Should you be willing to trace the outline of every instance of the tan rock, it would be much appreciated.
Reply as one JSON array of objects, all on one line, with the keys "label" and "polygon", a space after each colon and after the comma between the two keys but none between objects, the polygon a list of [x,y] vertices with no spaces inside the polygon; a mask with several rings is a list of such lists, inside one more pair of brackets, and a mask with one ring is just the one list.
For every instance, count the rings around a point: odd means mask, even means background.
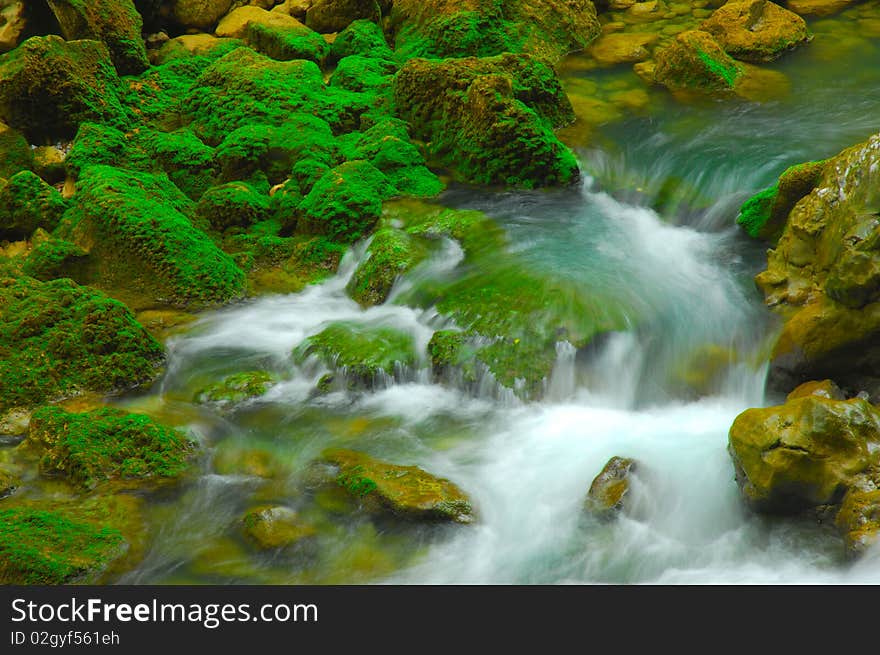
[{"label": "tan rock", "polygon": [[221,20],[215,31],[216,37],[246,38],[249,25],[253,23],[268,27],[285,28],[298,28],[305,29],[304,25],[291,16],[283,13],[268,11],[254,6],[245,6],[231,12]]},{"label": "tan rock", "polygon": [[596,61],[605,66],[611,66],[623,63],[633,63],[645,60],[651,55],[647,47],[658,41],[659,35],[652,33],[617,32],[603,35],[593,43],[590,49],[590,53]]},{"label": "tan rock", "polygon": [[796,14],[766,0],[734,0],[717,9],[708,19],[701,24],[699,29],[711,33],[725,50],[735,58],[753,62],[764,62],[776,59],[783,53],[809,41],[811,36],[803,19]]}]

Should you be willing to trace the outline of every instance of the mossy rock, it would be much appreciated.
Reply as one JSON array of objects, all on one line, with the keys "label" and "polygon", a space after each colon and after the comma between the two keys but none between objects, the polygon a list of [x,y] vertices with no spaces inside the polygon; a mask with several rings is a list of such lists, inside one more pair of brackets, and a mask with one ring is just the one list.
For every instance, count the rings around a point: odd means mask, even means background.
[{"label": "mossy rock", "polygon": [[390,89],[392,78],[399,68],[393,61],[358,55],[350,55],[340,60],[330,79],[331,86],[358,93],[367,92],[380,92],[386,89]]},{"label": "mossy rock", "polygon": [[734,0],[727,3],[714,11],[710,18],[700,24],[699,29],[712,34],[728,54],[738,59],[753,62],[766,62],[774,60],[784,53],[808,41],[811,35],[804,20],[795,13],[767,0]]},{"label": "mossy rock", "polygon": [[322,452],[322,461],[336,468],[336,483],[357,499],[367,511],[386,512],[410,520],[470,523],[475,519],[470,499],[453,483],[443,478],[438,478],[415,466],[402,466],[381,461],[355,451],[340,449],[333,449]]},{"label": "mossy rock", "polygon": [[0,56],[0,118],[10,126],[22,132],[31,143],[43,143],[72,138],[80,122],[95,121],[123,127],[130,119],[119,98],[120,82],[105,46],[99,42],[87,40],[66,42],[59,36],[50,35],[45,37],[32,37],[10,52]]},{"label": "mossy rock", "polygon": [[107,47],[118,72],[122,75],[137,74],[145,70],[149,65],[144,42],[141,36],[143,21],[132,0],[46,0],[58,20],[62,35],[69,41],[83,39],[91,39],[103,42]]},{"label": "mossy rock", "polygon": [[375,22],[363,19],[354,21],[338,34],[330,46],[327,61],[332,64],[348,56],[356,55],[387,60],[393,59],[393,51],[389,46],[381,29]]},{"label": "mossy rock", "polygon": [[419,59],[410,60],[395,77],[394,100],[399,115],[412,125],[414,136],[427,142],[430,156],[450,167],[460,180],[476,183],[524,187],[537,187],[569,184],[579,177],[576,158],[553,134],[552,127],[573,119],[573,111],[551,69],[543,64],[524,56],[506,55],[497,58],[430,61]]},{"label": "mossy rock", "polygon": [[715,94],[732,92],[745,69],[729,56],[710,33],[698,30],[690,30],[678,34],[672,42],[655,52],[654,80],[674,91],[686,91]]},{"label": "mossy rock", "polygon": [[34,154],[28,142],[20,132],[10,127],[4,123],[0,122],[0,179],[7,179],[24,170],[30,170],[34,164]]},{"label": "mossy rock", "polygon": [[324,33],[339,32],[347,28],[353,21],[365,19],[376,21],[381,18],[380,4],[375,0],[314,0],[306,14],[306,25],[312,29]]},{"label": "mossy rock", "polygon": [[735,465],[737,481],[748,504],[759,511],[773,513],[794,513],[819,506],[839,503],[847,490],[872,466],[877,464],[877,449],[880,444],[880,414],[872,405],[861,399],[842,401],[813,396],[808,396],[788,401],[780,406],[747,410],[737,417],[729,432],[729,449]]},{"label": "mossy rock", "polygon": [[789,401],[805,397],[816,396],[833,400],[845,400],[846,397],[843,391],[830,379],[806,382],[797,387],[787,395],[786,400]]},{"label": "mossy rock", "polygon": [[66,175],[66,154],[65,150],[56,146],[37,146],[33,151],[33,171],[48,183],[54,185],[64,182]]},{"label": "mossy rock", "polygon": [[426,163],[421,153],[410,140],[405,122],[395,119],[385,119],[364,132],[357,140],[354,157],[358,159],[366,159],[383,173],[392,185],[402,194],[417,197],[431,197],[439,194],[444,188],[442,181],[426,167]]},{"label": "mossy rock", "polygon": [[294,18],[281,12],[270,12],[256,6],[244,6],[233,11],[220,22],[216,32],[218,36],[239,38],[256,50],[274,59],[282,61],[301,59],[322,63],[329,49],[329,45],[323,37]]},{"label": "mossy rock", "polygon": [[414,342],[410,335],[389,327],[374,327],[343,323],[334,323],[317,334],[308,338],[295,349],[293,354],[295,361],[301,363],[311,356],[316,356],[327,366],[339,372],[352,388],[372,388],[379,379],[394,377],[397,366],[411,366],[415,364]]},{"label": "mossy rock", "polygon": [[254,509],[245,514],[242,520],[242,530],[246,538],[262,550],[272,550],[292,547],[317,534],[315,527],[303,521],[295,511],[289,508],[280,506],[268,506]]},{"label": "mossy rock", "polygon": [[36,245],[23,264],[22,270],[26,275],[42,281],[46,281],[61,278],[81,279],[87,276],[88,260],[88,253],[75,244],[59,239],[50,238]]},{"label": "mossy rock", "polygon": [[198,391],[196,395],[198,402],[207,403],[237,403],[261,396],[266,393],[271,386],[277,382],[276,376],[264,371],[249,371],[231,375]]},{"label": "mossy rock", "polygon": [[194,227],[186,213],[192,212],[191,202],[163,175],[142,174],[104,166],[92,166],[84,171],[77,185],[74,208],[66,215],[62,235],[85,249],[96,263],[99,283],[109,288],[134,293],[150,301],[176,306],[202,306],[226,302],[241,295],[244,285],[244,275],[229,256],[218,248],[207,235]]},{"label": "mossy rock", "polygon": [[880,490],[863,490],[854,488],[849,490],[844,498],[835,520],[836,525],[843,536],[847,555],[852,558],[862,555],[880,538]]},{"label": "mossy rock", "polygon": [[585,505],[586,509],[601,520],[607,520],[613,518],[624,510],[630,489],[631,478],[637,469],[637,463],[632,459],[615,456],[610,459],[592,482],[588,493]]},{"label": "mossy rock", "polygon": [[0,280],[0,413],[15,407],[29,407],[54,399],[74,396],[86,391],[113,392],[138,386],[151,381],[159,374],[164,355],[163,348],[139,325],[127,307],[96,290],[79,286],[70,280],[63,279],[42,283],[30,278],[10,279]]},{"label": "mossy rock", "polygon": [[213,460],[213,467],[219,475],[248,475],[266,479],[277,478],[286,474],[282,465],[272,453],[262,449],[229,447],[220,446]]},{"label": "mossy rock", "polygon": [[39,464],[41,473],[49,476],[62,476],[81,488],[91,489],[106,481],[119,481],[127,484],[162,483],[179,478],[190,466],[196,447],[193,441],[181,432],[163,425],[144,415],[106,408],[83,413],[69,413],[58,407],[46,406],[33,411],[28,435],[21,447],[40,456]]},{"label": "mossy rock", "polygon": [[28,238],[36,229],[41,228],[50,231],[56,228],[62,216],[68,207],[68,203],[61,194],[35,174],[29,171],[22,171],[11,177],[6,184],[0,187],[0,239],[8,239],[12,240]]},{"label": "mossy rock", "polygon": [[247,228],[268,218],[270,214],[270,197],[246,182],[230,182],[225,184],[208,189],[200,199],[196,209],[196,215],[201,219],[207,222],[214,230],[221,231],[230,228]]},{"label": "mossy rock", "polygon": [[0,506],[0,584],[45,585],[104,583],[141,556],[144,534],[139,499],[128,495],[95,496],[76,503],[20,502],[10,499]]},{"label": "mossy rock", "polygon": [[367,251],[367,258],[360,264],[349,282],[347,289],[350,296],[360,304],[365,307],[381,304],[386,301],[396,280],[424,259],[427,253],[424,244],[417,239],[400,230],[392,228],[385,228],[376,232]]},{"label": "mossy rock", "polygon": [[234,0],[172,0],[171,4],[172,16],[179,24],[186,28],[207,29],[214,27],[217,23],[230,10]]},{"label": "mossy rock", "polygon": [[20,484],[19,480],[11,474],[1,469],[0,470],[0,500],[1,500],[11,495],[16,491]]}]

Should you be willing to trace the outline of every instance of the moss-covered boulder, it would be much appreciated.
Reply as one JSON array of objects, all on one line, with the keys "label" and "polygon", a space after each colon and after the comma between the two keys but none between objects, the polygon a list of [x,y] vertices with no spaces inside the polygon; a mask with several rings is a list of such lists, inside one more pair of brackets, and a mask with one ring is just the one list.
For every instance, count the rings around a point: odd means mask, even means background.
[{"label": "moss-covered boulder", "polygon": [[58,407],[46,406],[33,411],[27,438],[20,447],[38,454],[40,471],[43,475],[64,477],[77,486],[90,490],[106,480],[137,484],[166,482],[182,475],[190,464],[196,445],[183,433],[163,425],[144,415],[106,408],[84,413],[70,413]]},{"label": "moss-covered boulder", "polygon": [[292,547],[317,534],[315,527],[303,521],[297,512],[287,507],[280,506],[259,507],[250,511],[242,517],[242,530],[245,537],[260,549],[269,550]]},{"label": "moss-covered boulder", "polygon": [[27,171],[22,171],[11,177],[6,184],[0,187],[0,240],[5,239],[11,240],[28,238],[36,229],[54,230],[68,207],[68,203],[57,190],[50,186],[34,173]]},{"label": "moss-covered boulder", "polygon": [[588,511],[603,520],[611,519],[624,509],[628,492],[629,494],[631,476],[636,470],[637,466],[635,460],[615,456],[610,459],[592,482],[587,497],[585,506]]},{"label": "moss-covered boulder", "polygon": [[345,381],[349,388],[370,388],[381,385],[383,381],[393,378],[400,367],[412,367],[415,362],[415,345],[411,335],[389,327],[376,327],[345,323],[334,323],[317,334],[306,339],[293,352],[294,360],[302,364],[310,357],[315,356],[326,366],[337,372]]},{"label": "moss-covered boulder", "polygon": [[242,294],[245,276],[229,256],[218,248],[207,235],[194,227],[187,213],[192,211],[190,202],[165,176],[137,173],[104,166],[92,166],[84,171],[77,185],[74,209],[65,217],[64,236],[88,251],[97,268],[97,281],[102,287],[137,293],[143,300],[179,306],[215,304],[225,302]]},{"label": "moss-covered boulder", "polygon": [[123,567],[140,556],[144,533],[138,499],[130,495],[92,497],[78,503],[11,503],[12,498],[0,507],[0,584],[45,585],[104,583]]},{"label": "moss-covered boulder", "polygon": [[819,506],[840,503],[846,491],[877,465],[880,458],[880,412],[865,400],[857,399],[842,401],[812,395],[788,401],[780,406],[747,410],[736,418],[729,432],[729,450],[735,466],[737,481],[747,502],[758,511],[777,513],[794,513]]},{"label": "moss-covered boulder", "polygon": [[314,0],[306,14],[306,25],[312,29],[324,33],[340,32],[345,29],[355,20],[364,19],[377,20],[381,18],[381,12],[380,3],[375,0]]},{"label": "moss-covered boulder", "polygon": [[419,149],[411,142],[406,124],[398,119],[389,118],[378,122],[362,134],[356,144],[353,155],[357,159],[365,159],[382,172],[391,184],[403,195],[419,197],[430,197],[439,194],[444,188],[442,181],[426,167],[425,159]]},{"label": "moss-covered boulder", "polygon": [[20,132],[13,129],[4,123],[0,122],[0,179],[8,179],[20,171],[32,169],[34,162],[34,154],[28,142]]},{"label": "moss-covered boulder", "polygon": [[175,20],[185,28],[194,28],[202,30],[213,28],[217,23],[229,10],[233,4],[233,0],[172,0],[171,5],[172,14]]},{"label": "moss-covered boulder", "polygon": [[381,304],[387,299],[397,278],[413,268],[417,264],[423,260],[426,255],[425,245],[415,238],[400,230],[392,228],[385,228],[376,232],[367,251],[367,258],[358,266],[347,287],[349,295],[364,307]]},{"label": "moss-covered boulder", "polygon": [[145,70],[149,65],[144,42],[141,36],[143,21],[132,0],[47,0],[58,21],[63,36],[68,40],[91,39],[103,42],[107,47],[118,72],[123,75],[136,74]]},{"label": "moss-covered boulder", "polygon": [[197,216],[208,223],[214,229],[220,231],[234,227],[245,228],[267,219],[270,214],[270,198],[266,193],[245,182],[230,182],[207,190],[200,199],[196,209]]},{"label": "moss-covered boulder", "polygon": [[710,33],[699,30],[692,30],[679,33],[669,44],[658,50],[655,54],[654,80],[673,91],[687,91],[705,93],[726,93],[733,90],[738,80],[743,74],[743,68],[729,56]]},{"label": "moss-covered boulder", "polygon": [[60,278],[83,279],[88,276],[88,254],[77,245],[61,239],[49,238],[36,245],[28,256],[23,265],[22,270],[25,274],[39,280],[46,281]]},{"label": "moss-covered boulder", "polygon": [[396,195],[397,191],[377,168],[364,159],[344,163],[330,170],[317,181],[299,206],[300,217],[297,224],[297,231],[308,234],[324,235],[336,242],[353,242],[368,235],[376,224],[381,213],[383,200]]},{"label": "moss-covered boulder", "polygon": [[412,125],[414,136],[427,142],[429,155],[452,169],[459,179],[477,183],[527,187],[563,185],[573,182],[579,175],[577,162],[573,155],[554,135],[552,128],[573,120],[573,111],[552,70],[537,60],[521,55],[506,55],[487,59],[411,60],[397,74],[394,84],[394,99],[399,114]]},{"label": "moss-covered boulder", "polygon": [[775,243],[783,231],[788,215],[799,200],[809,194],[818,183],[824,169],[825,161],[816,161],[792,166],[784,171],[776,184],[754,195],[742,205],[737,221],[750,236]]},{"label": "moss-covered boulder", "polygon": [[239,38],[256,50],[276,60],[305,59],[320,63],[324,60],[329,47],[323,37],[294,18],[281,12],[271,12],[256,6],[242,6],[229,13],[219,24],[216,30],[217,37]]},{"label": "moss-covered boulder", "polygon": [[699,29],[712,34],[727,53],[738,59],[753,62],[765,62],[774,60],[784,53],[809,40],[811,36],[804,20],[799,16],[768,0],[734,0],[727,3],[714,11],[710,18],[702,23]]},{"label": "moss-covered boulder", "polygon": [[29,278],[7,279],[0,281],[0,413],[11,408],[32,406],[52,400],[73,396],[86,391],[111,392],[134,387],[152,381],[158,374],[164,355],[162,347],[137,322],[125,306],[97,291],[64,279],[42,283]]},{"label": "moss-covered boulder", "polygon": [[470,500],[456,485],[448,480],[436,477],[415,466],[402,466],[381,461],[355,451],[340,449],[331,449],[322,453],[322,461],[334,467],[336,471],[336,483],[361,502],[362,506],[369,511],[388,512],[399,517],[414,520],[443,521],[462,523],[471,523],[475,518]]},{"label": "moss-covered boulder", "polygon": [[346,57],[354,55],[389,60],[393,60],[393,51],[389,46],[382,30],[374,21],[361,19],[354,21],[337,35],[330,47],[327,59],[328,63],[334,63]]},{"label": "moss-covered boulder", "polygon": [[786,392],[806,380],[831,378],[846,386],[875,393],[880,389],[880,347],[880,235],[876,221],[877,189],[880,182],[880,135],[875,135],[866,142],[845,150],[825,163],[813,189],[793,205],[775,248],[768,252],[767,270],[757,276],[756,282],[765,295],[765,302],[783,314],[785,323],[772,355],[769,383],[774,388]]},{"label": "moss-covered boulder", "polygon": [[856,557],[862,554],[872,546],[880,537],[880,490],[876,489],[865,490],[854,488],[849,490],[844,498],[835,520],[836,525],[843,537],[847,554],[851,557]]},{"label": "moss-covered boulder", "polygon": [[66,42],[59,36],[31,37],[13,51],[0,56],[0,118],[10,126],[22,132],[33,144],[72,138],[81,122],[91,120],[116,125],[126,124],[127,114],[119,99],[120,82],[106,47],[100,42],[88,40]]},{"label": "moss-covered boulder", "polygon": [[265,371],[248,371],[227,376],[218,382],[209,385],[196,393],[197,401],[203,403],[217,403],[222,404],[237,403],[264,395],[277,381],[277,377]]}]

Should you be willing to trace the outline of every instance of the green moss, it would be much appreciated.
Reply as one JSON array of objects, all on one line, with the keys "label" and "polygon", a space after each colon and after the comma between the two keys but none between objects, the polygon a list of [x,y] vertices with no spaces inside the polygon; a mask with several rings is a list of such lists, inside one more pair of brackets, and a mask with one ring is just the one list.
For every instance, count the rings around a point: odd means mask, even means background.
[{"label": "green moss", "polygon": [[294,350],[294,360],[301,363],[311,356],[316,356],[326,365],[342,373],[351,387],[372,387],[380,375],[393,376],[397,365],[411,366],[415,363],[414,343],[411,335],[388,327],[371,327],[345,323],[334,323],[319,333],[307,339]]},{"label": "green moss", "polygon": [[481,254],[503,249],[507,244],[507,239],[503,229],[493,220],[481,212],[472,210],[456,210],[430,204],[415,204],[403,202],[388,207],[388,216],[403,221],[408,232],[430,238],[447,237],[458,241],[469,257],[477,257]]},{"label": "green moss", "polygon": [[15,406],[31,406],[54,399],[73,396],[84,391],[110,392],[136,386],[153,380],[163,359],[163,348],[137,323],[127,307],[97,291],[64,279],[43,283],[27,278],[0,281],[0,412]]},{"label": "green moss", "polygon": [[328,44],[321,35],[305,27],[285,27],[266,25],[251,21],[246,28],[246,40],[254,49],[276,60],[309,60],[319,64],[323,62],[329,49]]},{"label": "green moss", "polygon": [[201,219],[208,222],[213,229],[220,231],[233,227],[239,227],[246,228],[256,223],[266,220],[270,214],[270,197],[246,182],[231,182],[209,189],[201,198],[196,209],[197,216]]},{"label": "green moss", "polygon": [[297,224],[297,230],[304,233],[325,235],[332,240],[344,243],[354,242],[368,234],[377,222],[382,210],[382,200],[396,194],[396,190],[379,170],[367,161],[356,161],[345,163],[331,170],[319,179],[300,205],[301,216]]},{"label": "green moss", "polygon": [[86,261],[89,256],[84,250],[75,244],[59,239],[49,239],[35,246],[23,265],[23,272],[27,275],[36,279],[46,281],[59,278],[81,279],[85,274]]},{"label": "green moss", "polygon": [[470,57],[486,57],[508,52],[518,52],[522,50],[523,42],[516,25],[503,19],[496,11],[488,14],[476,11],[463,11],[450,15],[440,15],[421,26],[412,24],[404,26],[396,37],[396,56],[402,61],[416,57],[425,58]]},{"label": "green moss", "polygon": [[734,61],[720,61],[704,51],[697,50],[697,55],[703,63],[711,77],[720,78],[731,88],[734,86],[737,79],[741,73],[741,71]]},{"label": "green moss", "polygon": [[673,41],[656,52],[655,56],[657,63],[655,70],[655,80],[674,91],[694,91],[704,93],[727,93],[733,89],[744,72],[743,67],[728,55],[710,33],[698,30],[688,30],[677,35]]},{"label": "green moss", "polygon": [[91,523],[70,518],[61,513],[25,508],[0,509],[0,584],[50,585],[67,584],[92,578],[127,549],[127,545],[123,536],[118,530],[108,527],[99,527]]},{"label": "green moss", "polygon": [[390,88],[392,77],[397,71],[397,66],[392,61],[358,55],[351,55],[340,60],[330,79],[331,86],[354,92],[363,92],[368,91],[379,92]]},{"label": "green moss", "polygon": [[0,179],[8,179],[20,171],[33,169],[34,164],[34,155],[27,141],[20,132],[0,123]]},{"label": "green moss", "polygon": [[23,171],[14,175],[0,190],[0,239],[20,239],[29,237],[37,228],[54,230],[68,206],[67,201],[52,187],[47,184],[37,175],[29,171]]},{"label": "green moss", "polygon": [[331,45],[327,59],[328,63],[334,63],[346,57],[353,55],[389,60],[393,58],[393,53],[387,42],[383,33],[377,24],[372,21],[361,19],[353,22],[341,32],[337,36]]},{"label": "green moss", "polygon": [[183,128],[169,133],[146,129],[141,130],[136,141],[148,155],[154,171],[164,171],[172,182],[191,199],[196,200],[214,183],[217,175],[214,150],[205,144],[188,128]]},{"label": "green moss", "polygon": [[40,454],[40,472],[45,475],[59,475],[84,488],[90,489],[106,480],[158,480],[178,477],[188,468],[195,446],[184,434],[156,422],[146,415],[128,413],[120,410],[104,408],[85,413],[69,413],[57,407],[47,406],[33,411],[28,436],[24,443],[25,448]]},{"label": "green moss", "polygon": [[418,197],[430,197],[439,194],[444,188],[443,182],[426,167],[424,158],[417,148],[411,143],[403,121],[388,118],[369,129],[358,139],[354,148],[354,157],[368,160],[388,178],[389,182],[402,194]]},{"label": "green moss", "polygon": [[98,266],[100,284],[123,289],[136,289],[159,300],[176,305],[201,305],[228,301],[241,293],[245,278],[229,256],[224,253],[202,232],[194,227],[186,214],[192,211],[192,203],[164,176],[138,173],[102,166],[94,166],[85,170],[78,184],[75,207],[66,217],[62,236],[77,243],[85,244]]},{"label": "green moss", "polygon": [[235,403],[264,395],[277,380],[276,376],[264,371],[249,371],[228,376],[219,381],[208,386],[196,393],[196,397],[199,402],[228,403]]},{"label": "green moss", "polygon": [[737,223],[743,227],[750,236],[757,238],[760,234],[762,229],[770,218],[771,212],[778,193],[778,184],[771,187],[767,188],[753,196],[744,203],[740,209],[740,213],[737,219]]},{"label": "green moss", "polygon": [[360,465],[356,465],[339,474],[335,481],[350,494],[361,499],[377,489],[377,485],[375,481],[363,475],[364,468]]},{"label": "green moss", "polygon": [[385,303],[397,278],[411,269],[426,257],[426,249],[423,243],[402,231],[387,227],[376,232],[367,251],[368,257],[358,266],[347,287],[349,295],[364,307]]},{"label": "green moss", "polygon": [[475,364],[477,351],[480,345],[474,345],[465,333],[453,330],[441,330],[434,333],[428,345],[428,352],[432,365],[432,371],[436,379],[451,377],[453,373],[460,372],[462,379],[465,383],[474,383],[478,379]]}]

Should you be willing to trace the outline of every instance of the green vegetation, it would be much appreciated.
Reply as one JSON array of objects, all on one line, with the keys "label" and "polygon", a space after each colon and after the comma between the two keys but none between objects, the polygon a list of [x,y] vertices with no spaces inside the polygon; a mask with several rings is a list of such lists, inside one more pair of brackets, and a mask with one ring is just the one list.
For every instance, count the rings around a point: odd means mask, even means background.
[{"label": "green vegetation", "polygon": [[53,230],[57,225],[69,205],[56,190],[31,171],[22,171],[11,177],[7,183],[0,188],[0,239],[19,239],[28,238],[38,228]]},{"label": "green vegetation", "polygon": [[36,245],[31,253],[26,259],[22,269],[25,274],[36,279],[46,281],[59,278],[65,278],[79,279],[85,277],[88,254],[81,248],[75,244],[59,239],[50,238]]},{"label": "green vegetation", "polygon": [[228,403],[235,403],[264,395],[277,380],[276,376],[264,371],[249,371],[228,376],[217,382],[209,385],[196,393],[196,397],[199,402]]},{"label": "green vegetation", "polygon": [[368,257],[357,269],[349,282],[348,289],[349,295],[363,306],[369,306],[383,303],[387,299],[397,277],[408,271],[425,258],[426,252],[425,246],[415,238],[402,231],[391,228],[385,228],[376,232],[368,250]]}]

